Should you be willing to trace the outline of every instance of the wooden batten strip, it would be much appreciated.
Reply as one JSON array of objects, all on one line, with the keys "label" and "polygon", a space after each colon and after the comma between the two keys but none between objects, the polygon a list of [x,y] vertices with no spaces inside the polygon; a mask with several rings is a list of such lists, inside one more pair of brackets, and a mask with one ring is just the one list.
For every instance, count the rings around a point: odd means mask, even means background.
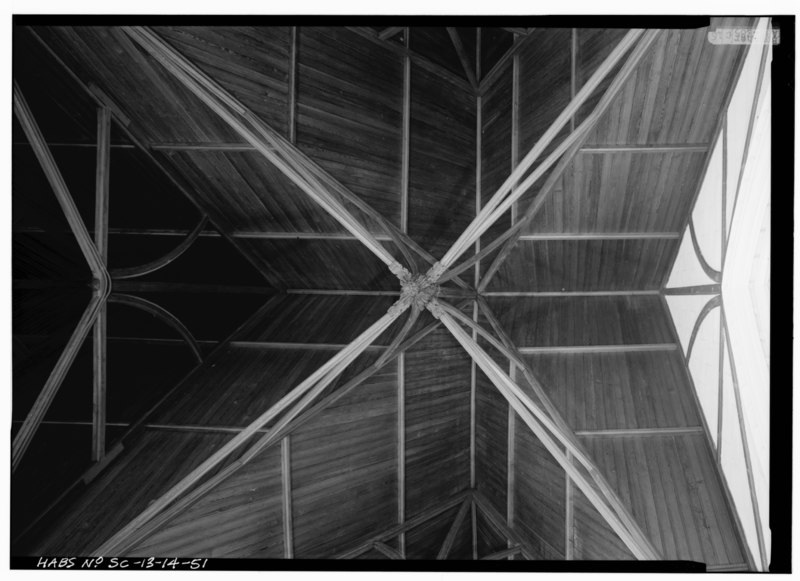
[{"label": "wooden batten strip", "polygon": [[559,353],[567,354],[590,353],[619,353],[638,352],[661,351],[675,351],[678,347],[677,343],[657,343],[653,344],[630,344],[608,345],[563,346],[521,347],[518,348],[519,353],[525,355],[536,354]]},{"label": "wooden batten strip", "polygon": [[[565,473],[565,560],[574,560],[575,525],[574,510],[574,497],[572,480],[569,475]],[[572,463],[572,454],[568,451],[566,454],[566,458],[569,463]]]},{"label": "wooden batten strip", "polygon": [[[519,52],[515,52],[512,63],[512,100],[511,123],[511,172],[514,172],[519,162],[520,128],[520,57]],[[511,224],[513,225],[518,220],[518,200],[511,205]],[[516,187],[516,183],[512,185],[512,194]],[[573,93],[570,98],[575,98]]]},{"label": "wooden batten strip", "polygon": [[297,101],[297,80],[298,46],[298,27],[292,25],[290,39],[290,52],[288,78],[288,138],[291,143],[296,143],[296,123]]},{"label": "wooden batten strip", "polygon": [[609,429],[603,430],[580,430],[575,432],[575,436],[584,437],[633,437],[656,436],[676,436],[697,434],[701,434],[705,431],[702,426],[687,426],[689,427],[641,428]]},{"label": "wooden batten strip", "polygon": [[712,295],[721,293],[721,284],[698,285],[681,287],[663,288],[663,295]]},{"label": "wooden batten strip", "polygon": [[[401,187],[400,228],[403,233],[408,233],[409,186],[410,174],[410,130],[411,108],[411,60],[409,55],[403,56],[403,95],[402,118]],[[409,32],[406,28],[405,37],[405,43],[407,48],[409,41]]]},{"label": "wooden batten strip", "polygon": [[634,144],[616,145],[612,144],[604,145],[585,145],[579,149],[579,153],[584,154],[603,154],[626,153],[649,154],[676,153],[704,153],[708,152],[710,148],[710,144],[706,143],[675,143],[671,144]]},{"label": "wooden batten strip", "polygon": [[[515,523],[516,504],[515,500],[516,482],[516,414],[513,408],[509,404],[508,408],[507,431],[507,504],[506,521],[509,527],[513,528]],[[512,381],[516,381],[517,367],[513,362],[509,362],[509,375]],[[508,548],[511,548],[512,542],[508,540]]]},{"label": "wooden batten strip", "polygon": [[519,235],[519,241],[539,241],[562,240],[641,240],[680,239],[680,232],[626,232],[592,233],[547,233]]},{"label": "wooden batten strip", "polygon": [[[405,520],[405,487],[406,483],[405,470],[405,458],[406,454],[405,439],[405,352],[400,352],[397,357],[397,404],[398,414],[397,437],[397,460],[398,464],[397,493],[397,515],[398,525],[404,524]],[[405,558],[406,552],[405,533],[401,532],[398,539],[399,549],[400,554]]]},{"label": "wooden batten strip", "polygon": [[284,544],[284,558],[290,559],[294,558],[293,526],[292,507],[292,489],[291,466],[291,451],[290,436],[285,436],[281,441],[281,465],[282,487],[282,505]]},{"label": "wooden batten strip", "polygon": [[[94,240],[98,255],[103,262],[103,266],[107,269],[108,257],[108,233],[111,127],[111,111],[102,106],[97,113],[97,138],[95,196],[95,217]],[[101,460],[105,454],[106,444],[106,404],[107,382],[107,311],[105,303],[98,313],[93,329],[93,346],[92,350],[93,370],[92,435],[91,459],[96,462]]]}]

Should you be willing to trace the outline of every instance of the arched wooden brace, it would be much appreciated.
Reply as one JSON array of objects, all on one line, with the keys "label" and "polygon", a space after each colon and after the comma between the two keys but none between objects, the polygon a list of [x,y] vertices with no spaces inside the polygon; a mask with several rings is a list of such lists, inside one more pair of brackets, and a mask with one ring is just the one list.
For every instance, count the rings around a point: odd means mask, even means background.
[{"label": "arched wooden brace", "polygon": [[198,362],[202,362],[203,358],[197,341],[185,325],[176,317],[171,313],[159,305],[148,300],[137,296],[118,293],[113,293],[108,298],[109,303],[116,303],[125,305],[142,310],[154,316],[176,330],[186,342],[189,346]]},{"label": "arched wooden brace", "polygon": [[720,283],[722,279],[722,273],[711,267],[705,258],[700,248],[693,222],[693,219],[690,219],[689,224],[690,235],[695,254],[700,264],[707,276],[715,282]]},{"label": "arched wooden brace", "polygon": [[201,234],[208,222],[208,215],[203,215],[197,225],[187,236],[184,240],[173,249],[162,256],[154,260],[138,266],[113,269],[110,272],[112,279],[119,280],[139,277],[156,271],[166,266],[175,260],[188,250],[194,242]]},{"label": "arched wooden brace", "polygon": [[716,295],[709,300],[704,306],[699,314],[692,331],[687,349],[686,358],[687,362],[690,360],[694,344],[701,325],[704,320],[713,309],[719,307],[721,303],[720,295]]}]

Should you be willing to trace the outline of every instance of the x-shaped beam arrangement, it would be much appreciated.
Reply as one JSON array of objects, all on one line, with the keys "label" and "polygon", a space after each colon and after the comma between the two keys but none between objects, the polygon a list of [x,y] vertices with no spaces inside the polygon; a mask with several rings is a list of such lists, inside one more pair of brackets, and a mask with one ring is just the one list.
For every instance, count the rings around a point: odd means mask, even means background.
[{"label": "x-shaped beam arrangement", "polygon": [[[454,263],[549,169],[558,162],[554,175],[561,173],[654,42],[659,32],[632,30],[618,44],[478,214],[441,260],[437,261],[346,188],[340,184],[147,27],[125,27],[123,31],[166,68],[252,146],[366,246],[398,277],[402,288],[401,297],[387,313],[338,354],[280,400],[93,552],[98,555],[116,554],[129,547],[167,513],[190,502],[278,438],[358,356],[406,310],[412,309],[406,324],[378,365],[383,365],[401,349],[401,343],[423,309],[429,310],[455,337],[584,494],[638,559],[659,559],[660,555],[604,478],[505,337],[498,340],[454,307],[439,299],[441,283],[452,280],[466,287],[456,276],[481,258],[477,256],[458,266]],[[533,164],[625,55],[629,54],[591,114],[532,171]],[[461,325],[466,325],[500,349],[534,387],[535,399],[500,368]],[[524,216],[494,243],[493,250],[505,241],[504,257],[552,187],[552,174]],[[397,246],[407,264],[403,267],[349,208],[353,208],[381,226]],[[211,480],[197,486],[206,475],[273,421],[273,427],[243,455]],[[425,274],[419,273],[412,252],[433,264]],[[500,262],[496,260],[487,276],[496,271]],[[484,288],[488,280],[485,276],[478,289]]]}]

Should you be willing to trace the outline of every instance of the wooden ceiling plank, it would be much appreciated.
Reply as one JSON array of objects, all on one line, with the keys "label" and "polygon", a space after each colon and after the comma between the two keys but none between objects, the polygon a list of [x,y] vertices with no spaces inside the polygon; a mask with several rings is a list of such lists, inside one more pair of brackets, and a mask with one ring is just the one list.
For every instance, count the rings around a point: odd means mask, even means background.
[{"label": "wooden ceiling plank", "polygon": [[293,532],[292,505],[291,451],[290,437],[288,435],[281,439],[281,468],[282,490],[283,539],[284,543],[284,558],[292,560],[294,551]]},{"label": "wooden ceiling plank", "polygon": [[447,27],[447,31],[454,46],[468,80],[476,92],[478,88],[478,85],[475,74],[470,65],[469,59],[458,32],[455,27]]},{"label": "wooden ceiling plank", "polygon": [[[479,286],[479,290],[484,290],[502,263],[510,253],[524,227],[529,223],[564,172],[574,156],[588,138],[592,128],[611,104],[630,76],[634,72],[657,38],[658,32],[648,31],[642,38],[601,98],[593,110],[573,133],[562,144],[572,139],[572,143],[520,220],[504,235],[497,239],[507,238],[507,242],[485,274]],[[520,185],[519,190],[523,192],[531,185],[535,171]],[[567,107],[558,118],[570,118],[573,107]],[[581,90],[579,96],[589,85],[588,81]],[[609,63],[610,55],[603,64]],[[526,159],[536,150],[532,149]],[[551,128],[558,127],[555,121]],[[571,103],[576,104],[577,96]],[[521,167],[526,166],[523,160]]]}]

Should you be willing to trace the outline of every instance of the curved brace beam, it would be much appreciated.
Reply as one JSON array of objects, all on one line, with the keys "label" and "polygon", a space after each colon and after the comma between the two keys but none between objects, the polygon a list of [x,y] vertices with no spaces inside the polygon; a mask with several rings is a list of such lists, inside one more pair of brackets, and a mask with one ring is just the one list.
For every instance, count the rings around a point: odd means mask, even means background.
[{"label": "curved brace beam", "polygon": [[166,266],[175,260],[188,250],[194,242],[201,234],[208,222],[208,215],[203,215],[197,225],[187,236],[184,240],[173,249],[161,257],[147,263],[137,266],[113,269],[110,272],[112,279],[119,280],[140,277],[158,270]]},{"label": "curved brace beam", "polygon": [[687,363],[690,360],[694,344],[700,328],[704,320],[713,309],[719,307],[721,304],[721,300],[720,295],[716,295],[709,300],[704,306],[699,314],[692,331],[687,349],[686,358]]},{"label": "curved brace beam", "polygon": [[707,276],[715,282],[720,283],[722,279],[722,273],[711,267],[705,258],[699,245],[694,226],[693,219],[690,219],[689,224],[690,235],[695,254],[700,264]]},{"label": "curved brace beam", "polygon": [[203,358],[197,341],[185,325],[176,317],[171,313],[159,305],[148,300],[136,296],[118,293],[109,295],[108,302],[112,302],[125,305],[145,311],[159,319],[177,331],[189,346],[198,362],[202,362]]}]

